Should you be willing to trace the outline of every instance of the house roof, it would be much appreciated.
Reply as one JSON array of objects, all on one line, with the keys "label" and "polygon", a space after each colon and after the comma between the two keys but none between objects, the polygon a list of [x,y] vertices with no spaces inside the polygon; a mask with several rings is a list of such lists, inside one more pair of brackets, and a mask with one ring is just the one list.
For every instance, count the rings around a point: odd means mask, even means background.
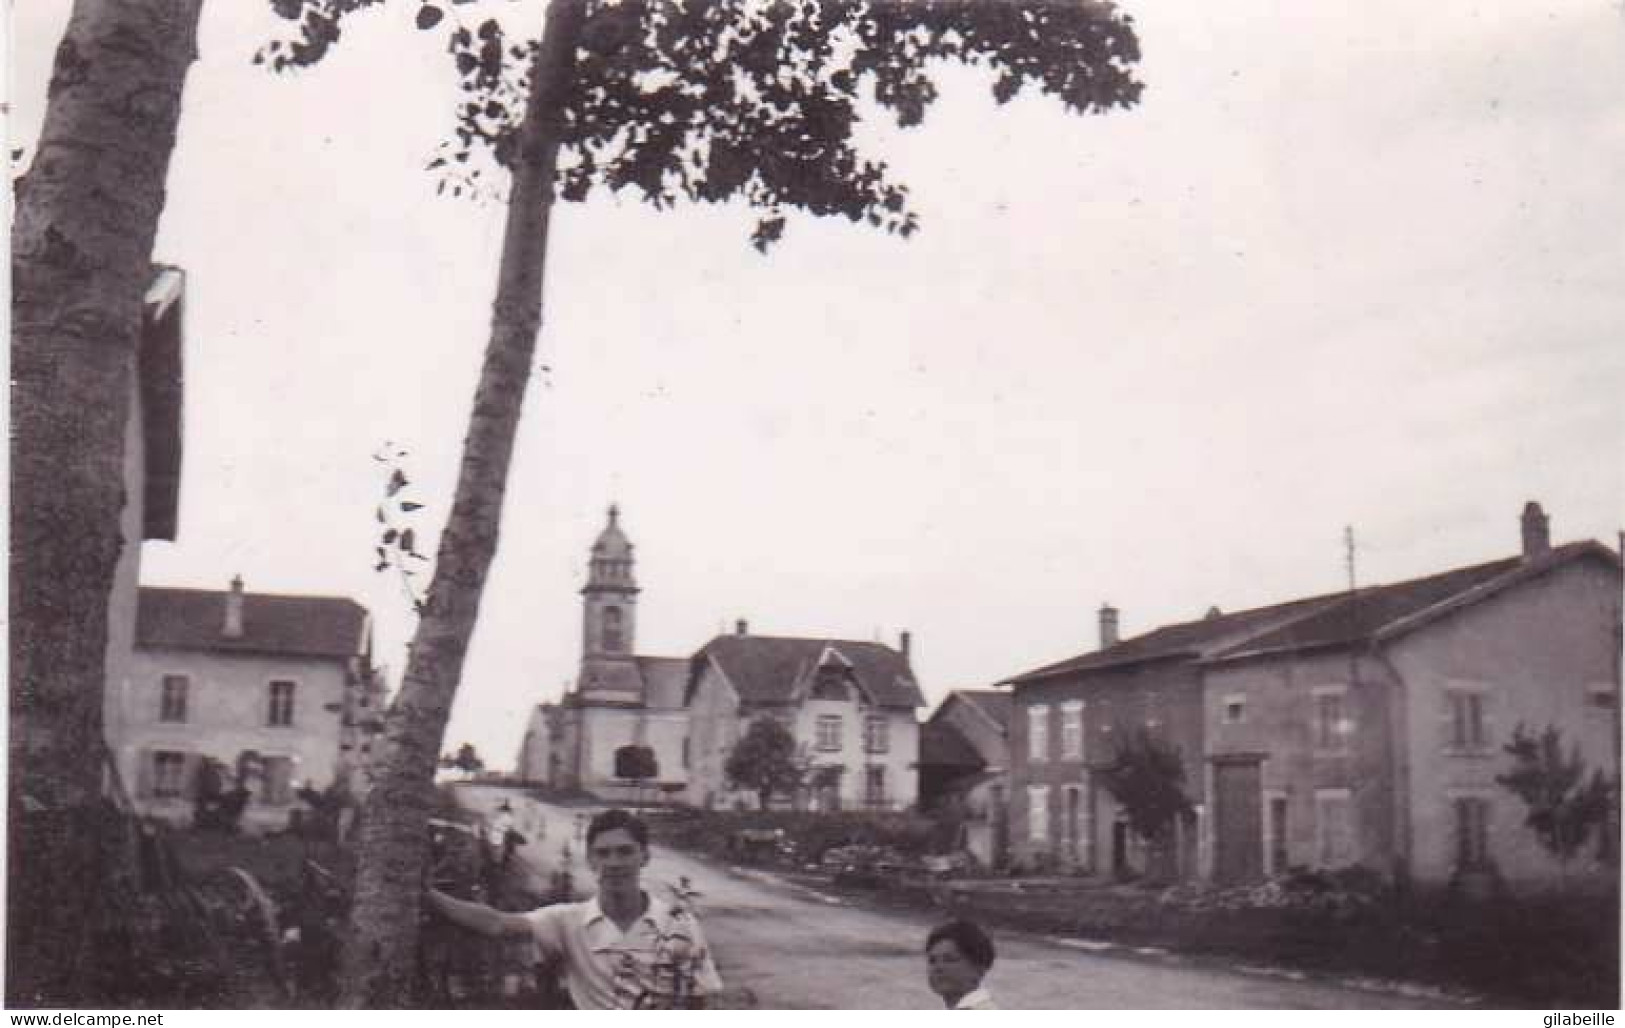
[{"label": "house roof", "polygon": [[1122,667],[1168,659],[1194,659],[1213,662],[1241,659],[1271,653],[1340,646],[1394,637],[1580,557],[1602,558],[1618,568],[1620,559],[1600,543],[1584,541],[1563,545],[1535,558],[1512,557],[1405,581],[1287,602],[1159,628],[1109,647],[1027,672],[1008,681],[1015,685],[1074,673]]},{"label": "house roof", "polygon": [[975,770],[979,770],[986,766],[986,762],[975,748],[951,722],[928,721],[920,728],[918,764],[922,765],[943,766]]},{"label": "house roof", "polygon": [[1026,683],[1074,673],[1135,665],[1159,660],[1201,658],[1233,644],[1338,603],[1343,597],[1339,595],[1328,595],[1226,614],[1210,615],[1199,620],[1161,627],[1150,632],[1123,640],[1109,647],[1038,668],[1010,679],[1010,683]]},{"label": "house roof", "polygon": [[954,690],[944,702],[943,707],[950,700],[957,698],[979,711],[1001,731],[1007,731],[1012,698],[1008,692],[987,689],[973,690]]},{"label": "house roof", "polygon": [[340,659],[370,655],[370,626],[367,611],[349,598],[243,593],[243,635],[231,638],[222,634],[227,591],[150,587],[139,589],[136,629],[137,648],[197,650]]},{"label": "house roof", "polygon": [[1620,559],[1597,542],[1583,541],[1563,545],[1534,558],[1514,557],[1385,586],[1369,587],[1344,596],[1340,603],[1229,648],[1211,659],[1232,660],[1278,652],[1341,646],[1371,640],[1385,640],[1413,630],[1463,608],[1501,593],[1509,588],[1579,558],[1600,558],[1617,567]]},{"label": "house roof", "polygon": [[177,268],[154,266],[152,281],[144,298],[142,335],[138,363],[138,387],[141,397],[143,446],[145,454],[142,539],[176,539],[182,450],[183,375],[182,367],[185,273]]},{"label": "house roof", "polygon": [[833,656],[849,664],[856,682],[875,706],[915,708],[925,703],[906,656],[880,643],[847,640],[737,635],[717,636],[694,655],[695,672],[689,683],[689,699],[697,682],[697,670],[706,659],[713,660],[738,693],[742,703],[775,704],[794,702],[798,689],[813,672],[828,648]]}]

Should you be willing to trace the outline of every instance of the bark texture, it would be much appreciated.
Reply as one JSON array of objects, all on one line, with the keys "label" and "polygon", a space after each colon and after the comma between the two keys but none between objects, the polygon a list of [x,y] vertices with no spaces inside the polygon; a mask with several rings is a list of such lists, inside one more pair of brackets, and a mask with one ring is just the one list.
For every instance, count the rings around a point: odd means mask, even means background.
[{"label": "bark texture", "polygon": [[151,258],[187,71],[194,58],[201,0],[77,0],[55,59],[45,123],[31,169],[19,184],[12,242],[13,263],[10,740],[7,1005],[70,1005],[94,998],[99,833],[103,766],[102,703],[107,655],[109,595],[121,549],[124,445]]},{"label": "bark texture", "polygon": [[412,644],[401,690],[389,712],[382,762],[362,815],[353,902],[341,964],[341,1005],[349,1009],[400,1006],[411,1004],[427,841],[427,823],[438,756],[490,565],[496,552],[508,470],[541,322],[543,275],[564,106],[585,11],[585,0],[553,0],[531,72],[530,92],[512,182],[491,334],[478,382],[453,505],[439,545],[432,584]]}]

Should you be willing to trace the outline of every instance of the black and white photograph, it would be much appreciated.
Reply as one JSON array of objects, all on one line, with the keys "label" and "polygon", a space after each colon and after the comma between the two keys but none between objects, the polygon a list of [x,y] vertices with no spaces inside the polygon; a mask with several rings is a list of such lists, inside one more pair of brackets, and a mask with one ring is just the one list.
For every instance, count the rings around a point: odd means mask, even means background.
[{"label": "black and white photograph", "polygon": [[1520,1024],[1601,1025],[1620,1004],[1622,569],[1625,505],[1625,3],[1609,0],[1168,3],[1164,0],[9,0],[6,6],[10,490],[4,1007],[17,1011],[100,1011],[159,1026],[163,1011],[1137,1010],[1153,1025],[1181,1011],[1524,1011]]}]

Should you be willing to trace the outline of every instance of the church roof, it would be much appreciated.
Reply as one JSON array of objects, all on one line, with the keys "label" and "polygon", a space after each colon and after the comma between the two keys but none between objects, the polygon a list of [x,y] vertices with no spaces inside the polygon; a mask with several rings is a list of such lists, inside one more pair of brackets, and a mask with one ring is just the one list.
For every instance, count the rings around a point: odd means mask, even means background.
[{"label": "church roof", "polygon": [[648,657],[641,656],[635,658],[644,683],[644,705],[652,710],[683,710],[689,662],[682,658]]},{"label": "church roof", "polygon": [[[707,660],[714,661],[745,703],[773,704],[794,702],[822,660],[832,655],[849,666],[854,680],[875,706],[913,708],[925,703],[906,656],[880,643],[832,639],[777,637],[733,634],[715,637],[694,656],[696,670]],[[688,683],[691,694],[698,675]]]},{"label": "church roof", "polygon": [[592,546],[592,558],[597,559],[630,559],[632,545],[618,524],[619,512],[618,505],[611,505],[608,511],[608,522]]}]

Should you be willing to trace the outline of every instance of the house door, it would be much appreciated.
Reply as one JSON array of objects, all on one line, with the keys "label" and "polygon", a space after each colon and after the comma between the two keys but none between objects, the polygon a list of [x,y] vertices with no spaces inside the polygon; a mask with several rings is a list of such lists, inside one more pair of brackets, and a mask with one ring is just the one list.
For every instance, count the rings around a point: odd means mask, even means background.
[{"label": "house door", "polygon": [[1258,758],[1217,760],[1213,767],[1214,793],[1214,878],[1221,883],[1237,883],[1257,880],[1262,877],[1262,853],[1261,766]]},{"label": "house door", "polygon": [[1126,821],[1119,819],[1112,824],[1111,846],[1112,874],[1119,879],[1125,879],[1131,875],[1128,856],[1129,827]]}]

